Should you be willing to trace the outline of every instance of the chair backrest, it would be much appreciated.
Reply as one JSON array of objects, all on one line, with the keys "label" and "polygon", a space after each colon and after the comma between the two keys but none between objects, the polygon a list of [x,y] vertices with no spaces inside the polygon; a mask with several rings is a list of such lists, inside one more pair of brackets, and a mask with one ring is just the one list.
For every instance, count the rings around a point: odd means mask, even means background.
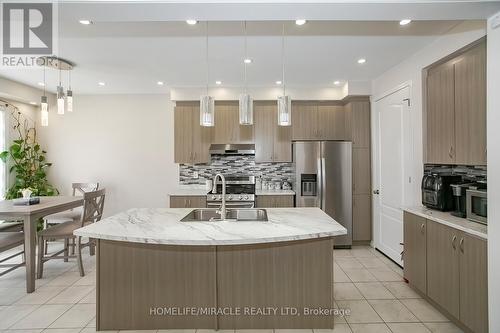
[{"label": "chair backrest", "polygon": [[87,192],[90,192],[95,191],[99,189],[99,183],[72,183],[73,195],[74,197],[77,193],[79,194],[83,194]]},{"label": "chair backrest", "polygon": [[90,223],[94,223],[98,221],[102,218],[104,206],[105,196],[105,189],[100,189],[102,190],[98,190],[90,192],[85,192],[83,196],[84,196],[84,203],[81,221],[82,227],[86,224]]}]

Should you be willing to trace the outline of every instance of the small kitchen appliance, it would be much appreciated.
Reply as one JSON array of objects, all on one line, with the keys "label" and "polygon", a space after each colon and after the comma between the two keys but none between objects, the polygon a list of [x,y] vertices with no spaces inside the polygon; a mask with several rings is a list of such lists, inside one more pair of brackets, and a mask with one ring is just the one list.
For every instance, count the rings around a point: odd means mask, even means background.
[{"label": "small kitchen appliance", "polygon": [[451,184],[452,191],[454,200],[454,210],[450,213],[453,215],[458,217],[465,218],[466,216],[466,191],[469,187],[470,186],[474,184],[470,183],[459,183],[457,184]]},{"label": "small kitchen appliance", "polygon": [[449,211],[453,210],[453,200],[454,198],[451,184],[460,183],[463,178],[459,175],[448,174],[440,173],[429,173],[424,175],[421,186],[422,196],[422,204],[429,208],[444,211]]},{"label": "small kitchen appliance", "polygon": [[480,223],[487,224],[487,190],[484,188],[472,187],[466,190],[466,202],[467,218],[471,221]]}]

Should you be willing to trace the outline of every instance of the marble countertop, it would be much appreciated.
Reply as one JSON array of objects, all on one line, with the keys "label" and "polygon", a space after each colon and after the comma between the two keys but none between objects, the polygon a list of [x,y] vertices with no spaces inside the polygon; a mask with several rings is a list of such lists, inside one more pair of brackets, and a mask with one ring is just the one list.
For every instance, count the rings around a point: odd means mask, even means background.
[{"label": "marble countertop", "polygon": [[205,196],[210,191],[206,189],[205,185],[179,185],[178,187],[172,190],[168,193],[171,196]]},{"label": "marble countertop", "polygon": [[408,212],[425,218],[448,226],[482,238],[487,240],[487,226],[482,224],[470,221],[464,218],[461,218],[454,216],[449,212],[443,212],[429,209],[420,205],[419,207],[407,207],[403,209]]},{"label": "marble countertop", "polygon": [[295,195],[295,191],[291,190],[266,190],[262,189],[260,190],[256,190],[255,194],[258,196],[261,195]]},{"label": "marble countertop", "polygon": [[99,239],[141,243],[180,245],[230,245],[253,244],[310,239],[343,235],[348,232],[344,227],[318,208],[267,208],[268,222],[232,222],[228,221],[214,222],[181,222],[179,221],[193,209],[189,208],[157,208],[145,209],[131,209],[104,219],[97,223],[75,230],[74,235]]}]

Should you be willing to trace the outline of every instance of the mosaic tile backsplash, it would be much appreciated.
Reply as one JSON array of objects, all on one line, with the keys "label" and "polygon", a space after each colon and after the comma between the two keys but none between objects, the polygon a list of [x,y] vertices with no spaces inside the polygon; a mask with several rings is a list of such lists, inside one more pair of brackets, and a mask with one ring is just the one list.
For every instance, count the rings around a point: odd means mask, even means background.
[{"label": "mosaic tile backsplash", "polygon": [[[293,184],[294,174],[293,163],[255,163],[255,155],[212,155],[210,164],[180,164],[180,169],[179,181],[181,185],[198,184],[205,184],[206,179],[212,179],[216,173],[229,174],[240,174],[257,176],[262,176],[262,179],[268,181],[287,181]],[[198,172],[199,179],[193,179],[194,172]]]}]

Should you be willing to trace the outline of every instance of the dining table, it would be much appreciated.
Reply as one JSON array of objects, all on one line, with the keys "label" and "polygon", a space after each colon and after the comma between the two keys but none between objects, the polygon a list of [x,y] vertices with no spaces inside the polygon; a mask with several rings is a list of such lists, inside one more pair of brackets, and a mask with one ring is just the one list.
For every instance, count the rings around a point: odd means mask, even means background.
[{"label": "dining table", "polygon": [[35,289],[36,267],[36,239],[37,227],[39,219],[49,215],[78,207],[83,205],[83,197],[73,196],[52,196],[50,197],[40,197],[40,203],[31,205],[14,205],[14,200],[6,200],[0,201],[0,220],[17,221],[22,221],[24,226],[23,230],[24,234],[25,254],[26,278],[26,287],[27,293],[32,293]]}]

